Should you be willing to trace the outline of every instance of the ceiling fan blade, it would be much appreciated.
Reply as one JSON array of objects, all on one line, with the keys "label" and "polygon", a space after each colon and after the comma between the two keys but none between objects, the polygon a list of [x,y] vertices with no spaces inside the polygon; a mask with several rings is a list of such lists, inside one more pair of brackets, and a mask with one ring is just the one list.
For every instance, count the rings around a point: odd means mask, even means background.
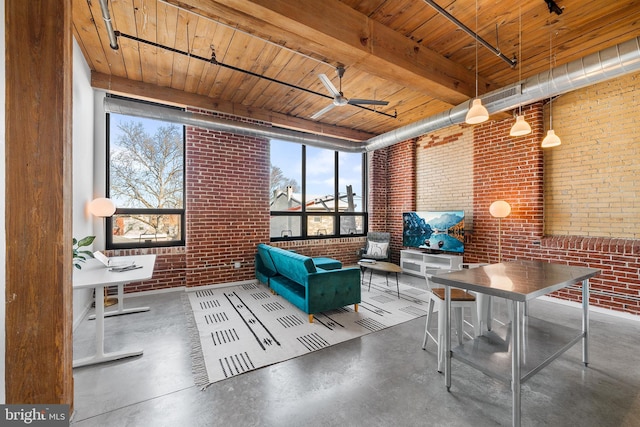
[{"label": "ceiling fan blade", "polygon": [[321,116],[335,107],[336,106],[332,103],[330,104],[310,117],[311,119],[315,119]]},{"label": "ceiling fan blade", "polygon": [[349,99],[348,104],[355,105],[367,104],[370,105],[380,105],[385,106],[389,104],[387,101],[368,100],[366,99]]},{"label": "ceiling fan blade", "polygon": [[318,74],[318,76],[321,81],[325,86],[327,89],[331,94],[331,95],[335,97],[340,96],[340,93],[325,74]]}]

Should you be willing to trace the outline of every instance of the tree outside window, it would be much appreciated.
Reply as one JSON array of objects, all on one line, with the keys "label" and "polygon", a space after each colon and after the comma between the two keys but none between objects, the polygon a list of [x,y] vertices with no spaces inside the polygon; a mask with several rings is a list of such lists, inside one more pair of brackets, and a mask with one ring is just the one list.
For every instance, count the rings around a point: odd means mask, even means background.
[{"label": "tree outside window", "polygon": [[107,247],[127,247],[166,246],[184,244],[184,127],[166,122],[111,113],[109,117],[109,196],[115,201],[117,208],[115,215],[109,220],[111,233],[107,235]]}]

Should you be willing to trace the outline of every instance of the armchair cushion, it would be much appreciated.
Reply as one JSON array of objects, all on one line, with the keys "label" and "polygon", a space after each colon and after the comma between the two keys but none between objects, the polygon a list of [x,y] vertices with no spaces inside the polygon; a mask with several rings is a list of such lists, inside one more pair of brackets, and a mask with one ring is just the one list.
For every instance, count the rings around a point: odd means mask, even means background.
[{"label": "armchair cushion", "polygon": [[388,253],[389,243],[383,243],[379,242],[369,241],[367,245],[366,251],[364,255],[365,257],[373,259],[385,259],[388,257]]}]

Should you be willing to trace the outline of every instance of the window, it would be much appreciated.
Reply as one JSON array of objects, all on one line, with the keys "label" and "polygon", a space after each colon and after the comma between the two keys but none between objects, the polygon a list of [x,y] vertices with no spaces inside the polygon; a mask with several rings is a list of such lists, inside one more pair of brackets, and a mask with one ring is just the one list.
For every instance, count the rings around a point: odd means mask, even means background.
[{"label": "window", "polygon": [[344,153],[277,140],[271,140],[271,177],[270,182],[271,240],[319,238],[355,235],[362,235],[366,233],[366,210],[364,193],[365,183],[365,154]]},{"label": "window", "polygon": [[110,113],[107,116],[107,166],[108,196],[116,203],[117,209],[113,217],[107,219],[107,249],[184,245],[185,218],[184,203],[184,151],[185,131],[184,126],[162,121]]}]

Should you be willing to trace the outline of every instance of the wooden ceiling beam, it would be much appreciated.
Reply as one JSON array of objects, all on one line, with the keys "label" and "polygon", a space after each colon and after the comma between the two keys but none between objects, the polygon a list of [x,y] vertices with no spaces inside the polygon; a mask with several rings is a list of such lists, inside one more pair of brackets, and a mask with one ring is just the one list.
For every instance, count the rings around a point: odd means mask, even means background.
[{"label": "wooden ceiling beam", "polygon": [[184,107],[189,106],[271,123],[274,126],[315,134],[322,135],[355,141],[364,141],[376,135],[338,126],[333,126],[260,109],[256,109],[225,101],[217,101],[207,96],[190,93],[179,90],[147,83],[136,81],[121,77],[113,76],[93,71],[91,75],[91,83],[92,87],[124,96]]},{"label": "wooden ceiling beam", "polygon": [[[438,99],[450,105],[457,105],[475,96],[475,72],[450,60],[356,11],[338,0],[328,0],[308,2],[302,8],[298,0],[231,0],[203,2],[199,0],[164,0],[168,3],[213,20],[237,24],[244,30],[299,51],[359,69]],[[480,94],[495,89],[492,83],[480,78],[479,82]]]}]

